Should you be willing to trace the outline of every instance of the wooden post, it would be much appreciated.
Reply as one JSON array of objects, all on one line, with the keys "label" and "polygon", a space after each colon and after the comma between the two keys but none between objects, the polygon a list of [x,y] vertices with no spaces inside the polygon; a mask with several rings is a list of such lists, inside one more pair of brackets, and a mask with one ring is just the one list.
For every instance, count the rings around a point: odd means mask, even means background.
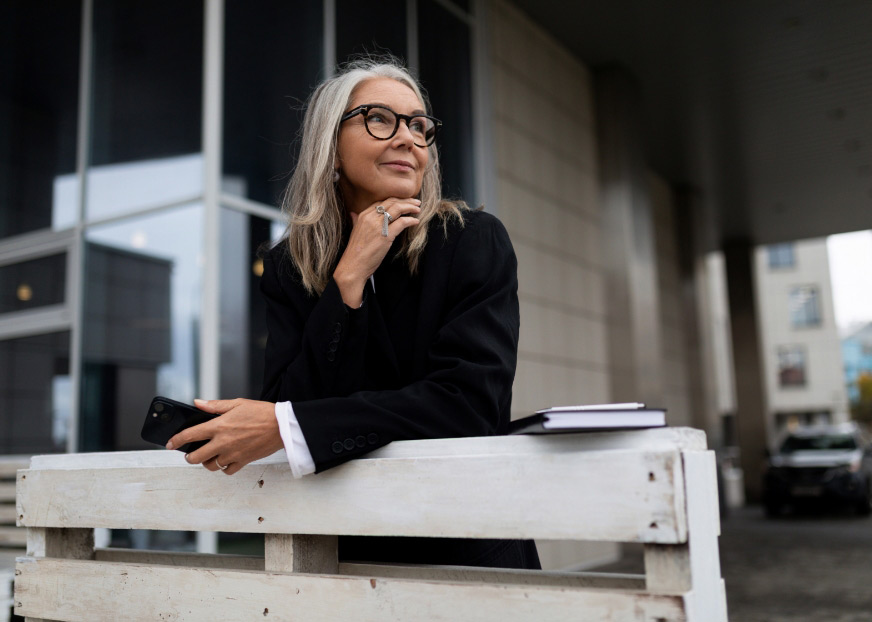
[{"label": "wooden post", "polygon": [[338,536],[308,535],[265,534],[265,571],[328,574],[338,574]]},{"label": "wooden post", "polygon": [[[27,532],[27,557],[44,557],[89,560],[94,559],[94,530],[87,528],[38,528],[28,527]],[[49,622],[51,621],[39,618],[25,617],[25,622]],[[16,607],[21,607],[16,594]],[[16,575],[20,572],[16,570]]]},{"label": "wooden post", "polygon": [[720,573],[718,538],[720,531],[720,522],[715,471],[714,452],[687,451],[682,453],[687,519],[688,543],[676,545],[645,544],[646,586],[652,593],[666,593],[689,592],[688,609],[688,620],[706,619],[715,622],[727,622],[725,586]]}]

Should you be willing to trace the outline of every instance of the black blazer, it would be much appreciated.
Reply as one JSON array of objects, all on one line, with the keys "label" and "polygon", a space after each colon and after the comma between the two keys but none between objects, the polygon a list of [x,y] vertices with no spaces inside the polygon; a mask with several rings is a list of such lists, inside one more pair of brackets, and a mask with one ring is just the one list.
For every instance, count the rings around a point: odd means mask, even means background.
[{"label": "black blazer", "polygon": [[[352,310],[343,303],[337,284],[331,279],[321,296],[307,294],[283,242],[265,255],[261,289],[267,301],[267,341],[263,400],[290,401],[319,473],[396,440],[492,435],[505,433],[510,419],[511,391],[516,365],[519,324],[516,259],[507,233],[498,219],[484,212],[465,212],[465,226],[450,221],[447,237],[438,223],[432,223],[417,274],[411,277],[397,241],[374,275],[375,290],[367,283],[362,308]],[[530,544],[511,541],[357,537],[340,539],[340,555],[346,559],[404,562],[539,567],[531,561]],[[499,563],[507,555],[521,561]]]}]

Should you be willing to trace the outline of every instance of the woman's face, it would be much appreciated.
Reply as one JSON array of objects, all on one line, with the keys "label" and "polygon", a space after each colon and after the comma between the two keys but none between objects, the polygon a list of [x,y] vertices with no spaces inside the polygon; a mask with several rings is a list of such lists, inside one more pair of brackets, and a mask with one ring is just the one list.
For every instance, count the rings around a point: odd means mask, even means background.
[{"label": "woman's face", "polygon": [[[413,198],[420,192],[424,171],[428,162],[428,148],[416,146],[406,123],[401,121],[395,135],[387,140],[376,139],[367,132],[363,115],[359,114],[342,123],[338,139],[338,164],[340,175],[339,187],[347,209],[358,213],[374,203],[390,198]],[[410,88],[390,78],[373,78],[360,84],[353,95],[347,112],[361,105],[376,104],[389,108],[398,113],[408,115],[424,113],[424,106]]]}]

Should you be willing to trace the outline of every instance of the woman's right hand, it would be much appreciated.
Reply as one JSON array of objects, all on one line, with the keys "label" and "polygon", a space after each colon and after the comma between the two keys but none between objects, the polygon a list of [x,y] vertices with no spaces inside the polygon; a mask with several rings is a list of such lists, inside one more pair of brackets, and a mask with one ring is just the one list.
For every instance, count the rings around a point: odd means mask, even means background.
[{"label": "woman's right hand", "polygon": [[[370,206],[359,213],[350,213],[353,227],[348,244],[333,274],[334,279],[338,286],[344,303],[349,307],[356,308],[361,305],[363,292],[366,281],[379,267],[396,237],[407,228],[419,223],[417,216],[420,212],[420,200],[411,198],[405,199],[389,198]],[[393,219],[388,228],[388,236],[383,236],[384,215],[376,211],[379,206],[383,206],[385,212],[391,215]]]}]

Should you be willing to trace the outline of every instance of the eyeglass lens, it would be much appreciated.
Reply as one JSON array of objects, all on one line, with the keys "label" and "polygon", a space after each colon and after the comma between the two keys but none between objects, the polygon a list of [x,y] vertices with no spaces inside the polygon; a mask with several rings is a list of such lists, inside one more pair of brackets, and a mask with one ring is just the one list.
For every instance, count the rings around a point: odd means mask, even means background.
[{"label": "eyeglass lens", "polygon": [[[391,138],[398,128],[397,115],[389,109],[378,107],[373,107],[363,116],[368,130],[375,138],[386,139]],[[416,116],[408,119],[407,124],[416,146],[426,146],[433,142],[435,137],[436,127],[432,119],[422,116]]]}]

